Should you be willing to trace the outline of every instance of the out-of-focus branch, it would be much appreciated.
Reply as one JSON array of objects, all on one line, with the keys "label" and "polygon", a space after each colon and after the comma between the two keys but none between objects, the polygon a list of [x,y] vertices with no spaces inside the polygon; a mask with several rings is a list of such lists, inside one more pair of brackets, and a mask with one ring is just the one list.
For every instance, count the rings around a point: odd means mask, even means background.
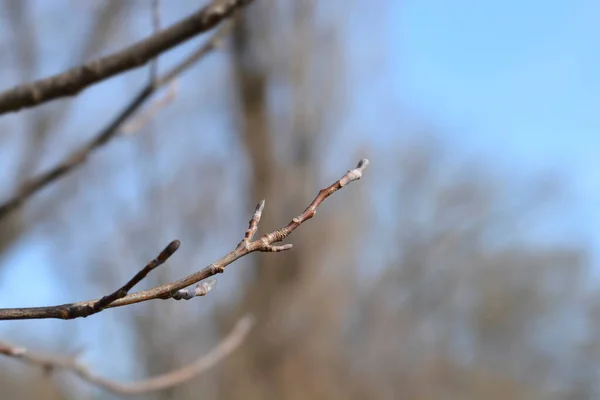
[{"label": "out-of-focus branch", "polygon": [[17,111],[23,108],[30,107],[58,98],[75,95],[87,87],[118,74],[145,64],[162,53],[185,41],[211,29],[237,9],[248,4],[253,0],[214,0],[212,3],[177,23],[135,44],[106,57],[91,61],[62,73],[30,83],[20,85],[0,94],[0,114]]},{"label": "out-of-focus branch", "polygon": [[[123,292],[118,290],[119,295],[111,295],[110,301],[105,301],[101,304],[106,308],[123,306],[155,299],[186,298],[190,292],[184,293],[187,287],[224,271],[225,267],[242,257],[256,251],[267,252],[275,252],[284,251],[292,248],[292,244],[274,245],[282,241],[304,222],[315,216],[318,207],[323,201],[334,193],[350,183],[361,178],[369,163],[368,159],[363,159],[358,164],[356,168],[348,171],[344,176],[329,186],[321,190],[309,206],[298,216],[294,218],[284,227],[264,235],[257,240],[253,240],[265,205],[265,200],[260,201],[250,221],[249,226],[244,236],[235,249],[203,269],[177,281],[165,284],[146,290],[122,296]],[[86,317],[99,311],[96,305],[104,299],[46,307],[0,309],[0,320],[57,318],[55,319],[72,319],[80,317]],[[131,287],[145,276],[144,275],[130,286],[124,286],[124,288]],[[136,276],[142,274],[145,269]]]},{"label": "out-of-focus branch", "polygon": [[69,173],[85,162],[88,157],[93,151],[106,143],[120,132],[123,124],[138,110],[157,89],[167,84],[215,48],[231,29],[231,23],[226,23],[205,43],[178,64],[157,79],[150,81],[146,85],[118,115],[90,141],[73,152],[61,162],[53,168],[25,182],[17,194],[0,205],[0,220],[6,215],[17,208],[31,196],[44,187]]},{"label": "out-of-focus branch", "polygon": [[123,125],[121,132],[125,135],[131,135],[138,132],[151,121],[156,117],[156,115],[173,102],[177,96],[178,88],[178,81],[174,80],[169,86],[163,96],[157,99],[143,111]]},{"label": "out-of-focus branch", "polygon": [[217,364],[239,347],[249,332],[253,324],[253,317],[247,316],[239,320],[231,332],[215,347],[205,355],[188,365],[176,370],[144,380],[128,383],[123,383],[100,377],[72,357],[49,356],[34,353],[26,349],[0,342],[0,354],[15,358],[50,371],[59,369],[66,370],[75,374],[86,381],[108,391],[122,395],[136,395],[163,390],[182,384],[200,375]]}]

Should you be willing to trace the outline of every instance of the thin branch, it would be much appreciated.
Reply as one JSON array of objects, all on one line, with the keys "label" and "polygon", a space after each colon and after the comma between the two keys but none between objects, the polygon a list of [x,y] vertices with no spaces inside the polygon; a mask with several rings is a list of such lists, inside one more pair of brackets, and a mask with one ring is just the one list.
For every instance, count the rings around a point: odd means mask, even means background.
[{"label": "thin branch", "polygon": [[209,30],[228,17],[236,10],[248,4],[253,0],[214,0],[210,4],[175,24],[151,36],[115,53],[96,60],[91,61],[62,73],[47,78],[17,86],[0,94],[0,114],[17,111],[59,98],[74,95],[87,87],[121,73],[143,65],[159,55],[183,42]]},{"label": "thin branch", "polygon": [[249,241],[253,239],[258,229],[258,225],[262,216],[263,211],[265,206],[265,201],[264,199],[259,202],[251,219],[249,223],[249,227],[244,237],[244,241]]},{"label": "thin branch", "polygon": [[174,240],[154,259],[151,261],[122,287],[109,295],[105,296],[91,305],[91,307],[95,313],[101,311],[115,301],[126,296],[131,289],[148,275],[152,270],[166,262],[178,249],[180,245],[180,240]]},{"label": "thin branch", "polygon": [[106,143],[120,132],[122,126],[147,100],[157,89],[167,84],[216,47],[231,29],[231,24],[225,23],[211,38],[178,64],[152,82],[148,82],[147,84],[117,116],[117,117],[87,143],[73,152],[55,167],[39,175],[24,183],[18,193],[8,200],[0,205],[0,220],[5,216],[20,206],[31,196],[41,189],[72,171],[84,163],[92,152]]},{"label": "thin branch", "polygon": [[178,89],[178,80],[173,80],[166,90],[165,94],[161,97],[157,99],[149,106],[135,117],[122,126],[121,133],[124,135],[132,135],[140,131],[164,109],[174,101],[177,95]]},{"label": "thin branch", "polygon": [[[320,190],[318,194],[309,206],[298,216],[292,219],[285,227],[267,234],[253,241],[264,206],[264,199],[259,203],[249,223],[249,227],[244,236],[236,248],[218,260],[201,270],[177,281],[157,286],[153,288],[126,295],[109,303],[105,308],[119,307],[155,299],[168,299],[172,298],[183,289],[224,271],[225,267],[242,257],[256,251],[269,252],[284,251],[292,248],[292,244],[278,245],[273,245],[282,241],[303,223],[310,219],[314,216],[319,205],[327,198],[348,184],[361,178],[364,171],[370,163],[367,159],[363,159],[358,164],[356,168],[348,171],[345,175],[328,187]],[[94,313],[94,306],[99,300],[92,300],[83,302],[45,307],[0,309],[0,320],[57,318],[55,319],[72,319],[80,317],[86,317]]]},{"label": "thin branch", "polygon": [[191,380],[213,367],[239,347],[249,332],[253,324],[253,317],[247,316],[239,320],[231,332],[215,347],[205,355],[188,365],[176,370],[144,380],[128,383],[123,383],[100,377],[72,357],[49,356],[34,353],[24,348],[16,347],[6,343],[0,343],[0,354],[14,358],[50,371],[60,369],[72,372],[85,381],[111,392],[122,395],[137,395],[167,389]]}]

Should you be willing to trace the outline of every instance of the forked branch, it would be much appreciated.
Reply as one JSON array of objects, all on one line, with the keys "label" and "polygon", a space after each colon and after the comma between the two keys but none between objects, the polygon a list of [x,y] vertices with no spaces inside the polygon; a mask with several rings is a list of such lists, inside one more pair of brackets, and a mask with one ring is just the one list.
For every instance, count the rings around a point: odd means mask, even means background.
[{"label": "forked branch", "polygon": [[121,132],[124,123],[142,107],[155,91],[169,83],[208,53],[217,47],[230,30],[232,25],[228,21],[219,28],[215,34],[183,60],[160,77],[152,77],[146,85],[118,114],[108,125],[101,130],[89,141],[74,151],[54,167],[47,171],[40,174],[25,182],[15,195],[0,205],[0,220],[19,207],[30,197],[43,188],[68,174],[83,164],[91,153],[107,143]]},{"label": "forked branch", "polygon": [[250,3],[253,0],[214,0],[208,5],[184,19],[165,29],[157,32],[151,36],[115,53],[74,68],[59,74],[33,82],[17,86],[0,94],[0,114],[17,111],[23,108],[32,107],[58,98],[75,95],[87,87],[121,73],[142,66],[160,54],[176,46],[181,43],[209,30],[228,17],[236,10]]},{"label": "forked branch", "polygon": [[235,248],[223,257],[199,271],[177,281],[165,284],[131,294],[126,293],[153,269],[172,254],[180,246],[178,241],[173,242],[154,260],[119,290],[99,300],[94,300],[48,307],[0,309],[0,320],[57,318],[55,319],[72,319],[92,315],[107,308],[124,306],[154,299],[185,299],[204,294],[209,290],[212,285],[198,287],[191,291],[186,288],[224,271],[225,267],[242,257],[256,251],[269,252],[285,251],[292,248],[292,244],[275,245],[285,239],[300,225],[314,216],[318,207],[323,201],[334,193],[350,183],[361,178],[369,163],[368,159],[363,159],[358,164],[356,168],[349,171],[333,184],[321,190],[304,212],[290,221],[287,225],[282,228],[266,234],[253,241],[265,206],[264,199],[258,204],[243,238]]},{"label": "forked branch", "polygon": [[190,364],[179,369],[141,381],[126,383],[110,380],[97,375],[87,367],[78,362],[75,358],[38,354],[23,348],[0,342],[0,354],[52,371],[57,370],[65,370],[75,374],[85,381],[111,392],[122,395],[135,395],[158,391],[173,387],[188,381],[200,375],[215,365],[234,351],[243,341],[249,332],[253,324],[253,319],[247,316],[239,320],[231,332],[215,347],[208,353]]}]

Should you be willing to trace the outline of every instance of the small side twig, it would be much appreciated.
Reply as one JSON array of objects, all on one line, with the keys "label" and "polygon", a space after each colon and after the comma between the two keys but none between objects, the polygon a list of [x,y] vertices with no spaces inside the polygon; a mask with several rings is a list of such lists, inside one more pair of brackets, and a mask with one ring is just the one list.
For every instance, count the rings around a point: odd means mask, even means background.
[{"label": "small side twig", "polygon": [[258,225],[262,216],[262,213],[264,209],[266,201],[264,199],[259,202],[251,219],[249,223],[249,227],[245,234],[244,239],[247,242],[252,240],[258,229]]},{"label": "small side twig", "polygon": [[131,289],[148,275],[152,270],[166,262],[178,249],[180,245],[180,240],[174,240],[154,259],[151,261],[122,287],[116,291],[102,298],[91,305],[92,310],[96,313],[101,311],[115,301],[126,296]]},{"label": "small side twig", "polygon": [[84,163],[92,152],[107,143],[120,132],[122,126],[150,97],[157,89],[169,83],[208,53],[217,47],[221,41],[231,29],[231,24],[223,24],[211,38],[178,64],[157,79],[149,81],[146,85],[117,116],[113,121],[112,121],[87,143],[77,149],[57,165],[51,169],[27,181],[13,197],[0,205],[0,220],[23,204],[27,199],[46,186],[71,172]]},{"label": "small side twig", "polygon": [[[326,199],[334,193],[352,182],[360,179],[364,171],[370,163],[367,159],[363,159],[358,164],[356,168],[349,171],[338,180],[329,186],[320,190],[318,194],[302,214],[294,218],[284,227],[264,235],[258,239],[253,240],[265,205],[264,199],[258,204],[243,238],[235,249],[203,269],[177,281],[157,286],[153,288],[129,294],[113,300],[106,304],[106,308],[119,307],[155,299],[168,299],[174,296],[185,296],[181,290],[215,275],[224,272],[225,267],[242,257],[256,251],[267,252],[275,252],[288,250],[292,248],[292,244],[274,245],[282,241],[303,223],[315,216],[318,206]],[[93,300],[56,306],[29,308],[16,308],[0,309],[0,320],[58,318],[56,319],[70,319],[88,316],[95,313],[94,306],[99,300]]]},{"label": "small side twig", "polygon": [[108,391],[122,395],[136,395],[168,389],[191,380],[213,367],[239,347],[249,332],[253,324],[253,317],[247,316],[237,322],[233,330],[208,353],[187,366],[144,380],[128,383],[124,383],[103,378],[95,373],[72,357],[65,357],[36,354],[24,348],[0,342],[0,354],[43,368],[50,371],[57,370],[65,370],[75,374],[85,381]]}]

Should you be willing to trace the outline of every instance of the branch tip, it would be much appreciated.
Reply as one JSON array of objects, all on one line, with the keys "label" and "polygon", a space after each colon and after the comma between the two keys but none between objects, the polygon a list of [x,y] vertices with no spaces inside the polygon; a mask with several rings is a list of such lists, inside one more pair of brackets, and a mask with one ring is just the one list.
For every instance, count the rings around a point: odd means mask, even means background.
[{"label": "branch tip", "polygon": [[258,228],[258,225],[260,221],[265,204],[265,200],[263,199],[258,203],[252,216],[249,222],[249,226],[245,234],[243,243],[247,243],[252,240]]},{"label": "branch tip", "polygon": [[364,158],[359,161],[357,165],[357,169],[359,169],[362,171],[363,171],[369,166],[370,162],[368,159]]},{"label": "branch tip", "polygon": [[179,249],[180,245],[180,241],[178,240],[174,240],[168,244],[162,252],[161,252],[157,258],[159,261],[163,262],[167,260],[169,258]]},{"label": "branch tip", "polygon": [[262,200],[261,199],[257,205],[255,213],[256,212],[262,213],[263,210],[265,206],[267,200],[263,199]]}]

